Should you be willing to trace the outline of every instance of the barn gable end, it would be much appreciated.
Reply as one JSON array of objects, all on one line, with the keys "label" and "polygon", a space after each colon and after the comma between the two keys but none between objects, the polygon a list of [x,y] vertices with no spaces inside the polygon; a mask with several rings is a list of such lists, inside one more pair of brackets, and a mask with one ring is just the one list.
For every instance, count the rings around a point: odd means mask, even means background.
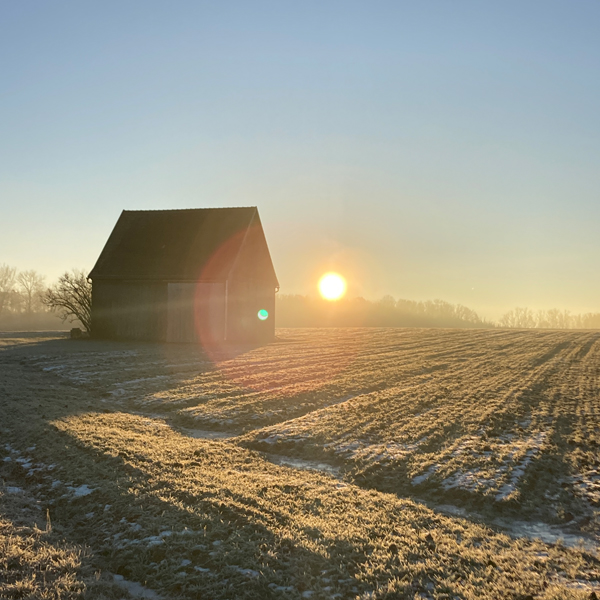
[{"label": "barn gable end", "polygon": [[[227,340],[238,341],[263,341],[274,337],[274,297],[278,284],[257,207],[243,208],[197,209],[150,211],[123,211],[89,276],[92,281],[92,335],[99,338],[211,343]],[[268,310],[269,318],[264,321],[258,318],[258,310]]]}]

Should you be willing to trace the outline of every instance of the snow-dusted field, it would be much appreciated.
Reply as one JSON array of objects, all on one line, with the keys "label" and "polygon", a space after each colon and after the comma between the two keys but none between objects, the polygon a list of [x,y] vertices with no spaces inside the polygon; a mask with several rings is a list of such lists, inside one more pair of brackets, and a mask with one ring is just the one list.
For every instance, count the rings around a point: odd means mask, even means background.
[{"label": "snow-dusted field", "polygon": [[[589,598],[600,578],[598,549],[600,486],[600,332],[476,330],[336,329],[332,330],[278,330],[277,342],[261,348],[230,348],[210,357],[194,346],[59,340],[46,336],[0,337],[0,510],[26,499],[41,519],[37,536],[50,535],[52,547],[79,553],[69,586],[59,573],[65,598],[87,589],[91,597],[314,598]],[[14,567],[0,557],[0,596],[8,594],[1,581],[15,579]],[[0,528],[10,539],[10,518]],[[28,571],[31,587],[40,581]],[[43,524],[50,515],[51,531]]]}]

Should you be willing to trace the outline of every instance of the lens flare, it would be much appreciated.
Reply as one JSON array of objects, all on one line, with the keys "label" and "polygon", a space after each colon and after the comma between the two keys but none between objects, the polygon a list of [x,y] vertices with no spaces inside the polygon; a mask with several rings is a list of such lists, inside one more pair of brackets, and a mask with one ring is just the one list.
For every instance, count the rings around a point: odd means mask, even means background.
[{"label": "lens flare", "polygon": [[332,301],[342,298],[346,292],[347,285],[345,280],[341,275],[331,272],[323,275],[319,281],[318,287],[320,293],[324,299]]},{"label": "lens flare", "polygon": [[267,319],[269,315],[268,311],[264,309],[262,309],[258,311],[257,315],[260,320],[263,321]]}]

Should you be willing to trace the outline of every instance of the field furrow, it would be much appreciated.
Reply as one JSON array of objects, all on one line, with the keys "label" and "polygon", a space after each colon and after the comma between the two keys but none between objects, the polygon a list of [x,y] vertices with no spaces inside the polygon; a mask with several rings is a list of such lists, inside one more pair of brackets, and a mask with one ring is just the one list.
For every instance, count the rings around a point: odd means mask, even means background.
[{"label": "field furrow", "polygon": [[[97,342],[0,340],[0,399],[4,412],[1,475],[10,488],[33,494],[63,528],[68,544],[87,544],[101,569],[176,597],[194,597],[202,590],[215,598],[382,598],[398,597],[519,598],[583,598],[598,587],[600,520],[600,331],[569,331],[366,329],[324,329],[320,330],[279,330],[277,342],[260,348],[232,348],[218,355],[194,346]],[[518,533],[540,531],[549,538],[584,539],[588,551],[506,537],[482,526],[483,522]],[[442,517],[441,512],[460,514],[465,518]],[[110,577],[97,585],[112,585]]]}]

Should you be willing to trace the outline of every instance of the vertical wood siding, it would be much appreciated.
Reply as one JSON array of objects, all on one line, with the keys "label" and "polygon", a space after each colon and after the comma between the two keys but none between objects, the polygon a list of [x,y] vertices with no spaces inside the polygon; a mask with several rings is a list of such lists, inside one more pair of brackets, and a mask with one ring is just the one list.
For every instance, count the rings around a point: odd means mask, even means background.
[{"label": "vertical wood siding", "polygon": [[211,345],[225,340],[226,302],[226,287],[224,283],[168,283],[168,303],[167,342],[199,342],[205,345]]}]

